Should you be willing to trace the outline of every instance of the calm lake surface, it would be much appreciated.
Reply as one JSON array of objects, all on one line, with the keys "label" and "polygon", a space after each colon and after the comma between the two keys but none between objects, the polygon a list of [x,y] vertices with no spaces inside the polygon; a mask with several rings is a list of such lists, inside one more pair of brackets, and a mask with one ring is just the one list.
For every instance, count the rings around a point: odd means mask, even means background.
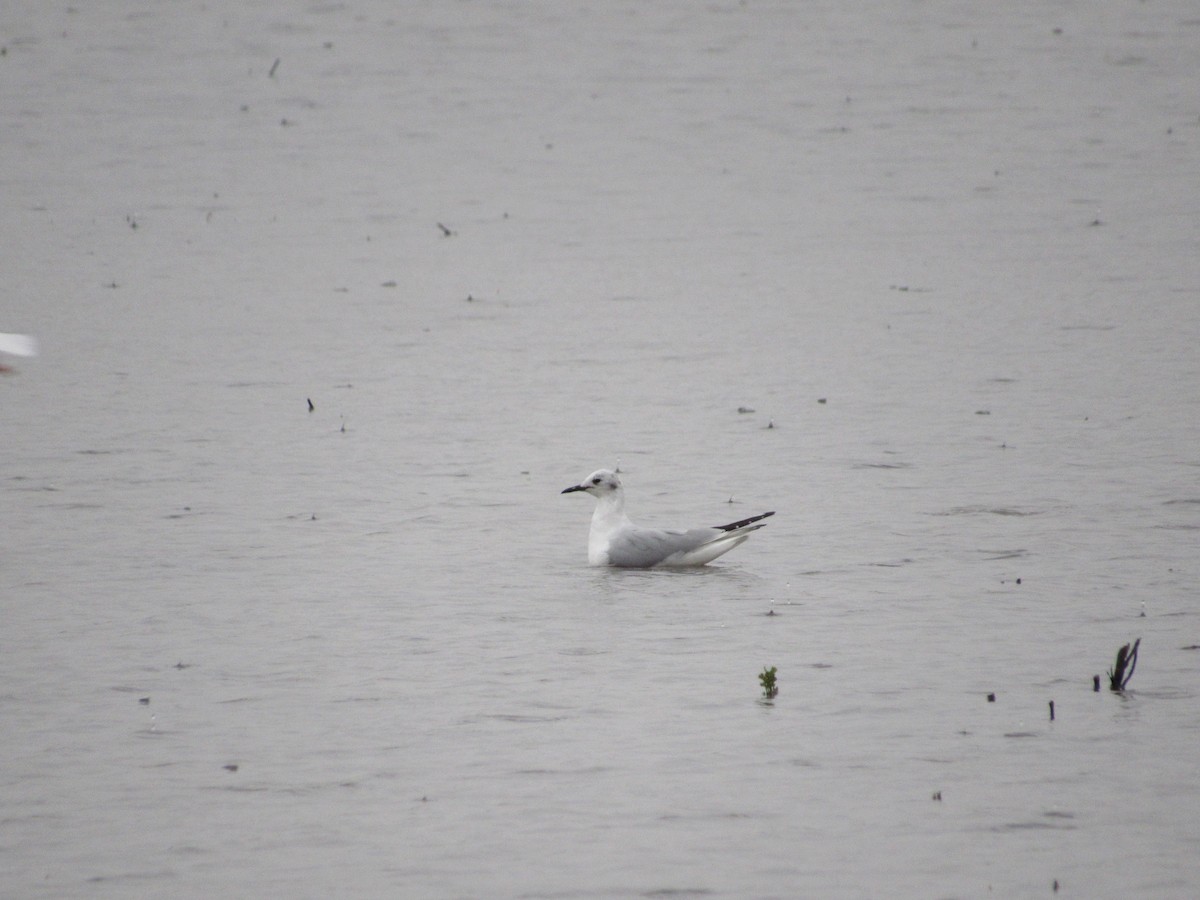
[{"label": "calm lake surface", "polygon": [[[43,353],[0,381],[0,894],[23,898],[235,897],[1188,898],[1200,888],[1200,15],[1193,3],[669,2],[24,3],[0,13],[1,330],[37,334]],[[717,524],[774,509],[770,525],[712,566],[690,572],[596,570],[585,565],[590,498],[558,493],[594,469],[620,465],[634,519],[671,528]],[[1123,644],[1142,639],[1128,691],[1092,690]],[[779,696],[765,699],[757,675],[777,668]]]}]

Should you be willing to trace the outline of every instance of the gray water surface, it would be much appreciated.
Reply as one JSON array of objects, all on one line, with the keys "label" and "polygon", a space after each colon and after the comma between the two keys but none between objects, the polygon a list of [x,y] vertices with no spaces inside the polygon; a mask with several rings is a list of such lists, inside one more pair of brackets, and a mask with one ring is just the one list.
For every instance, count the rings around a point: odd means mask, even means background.
[{"label": "gray water surface", "polygon": [[[17,897],[1194,897],[1200,888],[1200,180],[1200,19],[1191,3],[444,3],[13,3],[0,18],[0,225],[4,238],[0,330],[36,333],[44,353],[0,381],[0,894]],[[558,493],[597,467],[620,465],[634,519],[661,527],[711,526],[774,508],[770,525],[715,565],[692,572],[595,570],[585,564],[590,498]],[[1091,690],[1122,644],[1141,637],[1140,662],[1126,693]],[[768,702],[757,679],[775,665],[781,691]]]}]

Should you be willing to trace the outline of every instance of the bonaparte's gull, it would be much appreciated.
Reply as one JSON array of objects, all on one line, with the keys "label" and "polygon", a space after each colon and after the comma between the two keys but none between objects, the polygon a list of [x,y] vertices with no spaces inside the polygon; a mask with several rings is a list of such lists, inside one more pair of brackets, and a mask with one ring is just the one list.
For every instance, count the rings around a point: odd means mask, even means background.
[{"label": "bonaparte's gull", "polygon": [[768,524],[759,520],[775,515],[773,511],[721,526],[696,528],[685,531],[668,531],[640,527],[631,522],[624,512],[625,501],[622,484],[616,473],[608,470],[597,470],[581,483],[564,489],[562,493],[581,491],[592,494],[597,502],[592,518],[588,547],[588,557],[590,565],[643,568],[658,566],[698,566],[706,564],[744,542],[751,532]]}]

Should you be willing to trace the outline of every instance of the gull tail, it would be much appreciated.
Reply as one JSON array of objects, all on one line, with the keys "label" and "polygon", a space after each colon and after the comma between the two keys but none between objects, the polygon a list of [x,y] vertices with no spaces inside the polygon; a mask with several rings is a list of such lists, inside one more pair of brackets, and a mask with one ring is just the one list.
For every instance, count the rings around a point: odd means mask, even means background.
[{"label": "gull tail", "polygon": [[658,564],[669,566],[687,566],[704,565],[738,546],[749,538],[750,533],[765,526],[762,520],[774,515],[773,511],[725,525],[713,527],[718,534],[693,549],[673,554]]},{"label": "gull tail", "polygon": [[[722,531],[729,532],[736,531],[761,520],[774,515],[775,511],[770,511],[765,513],[725,525],[719,526],[713,526]],[[763,527],[763,525],[758,525],[753,529],[747,529],[752,530]]]}]

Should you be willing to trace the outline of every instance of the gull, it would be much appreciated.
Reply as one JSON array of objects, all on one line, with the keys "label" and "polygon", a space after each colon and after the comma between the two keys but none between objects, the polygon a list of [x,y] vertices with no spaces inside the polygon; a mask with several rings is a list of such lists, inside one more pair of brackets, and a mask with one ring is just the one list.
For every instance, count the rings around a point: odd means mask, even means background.
[{"label": "gull", "polygon": [[602,469],[593,473],[581,483],[564,489],[563,494],[580,491],[593,495],[597,501],[592,519],[588,545],[589,565],[642,568],[661,566],[680,567],[704,565],[744,542],[751,532],[765,526],[761,520],[774,515],[773,511],[721,526],[695,528],[685,531],[660,530],[641,527],[630,521],[624,512],[625,499],[621,481],[614,471]]}]

